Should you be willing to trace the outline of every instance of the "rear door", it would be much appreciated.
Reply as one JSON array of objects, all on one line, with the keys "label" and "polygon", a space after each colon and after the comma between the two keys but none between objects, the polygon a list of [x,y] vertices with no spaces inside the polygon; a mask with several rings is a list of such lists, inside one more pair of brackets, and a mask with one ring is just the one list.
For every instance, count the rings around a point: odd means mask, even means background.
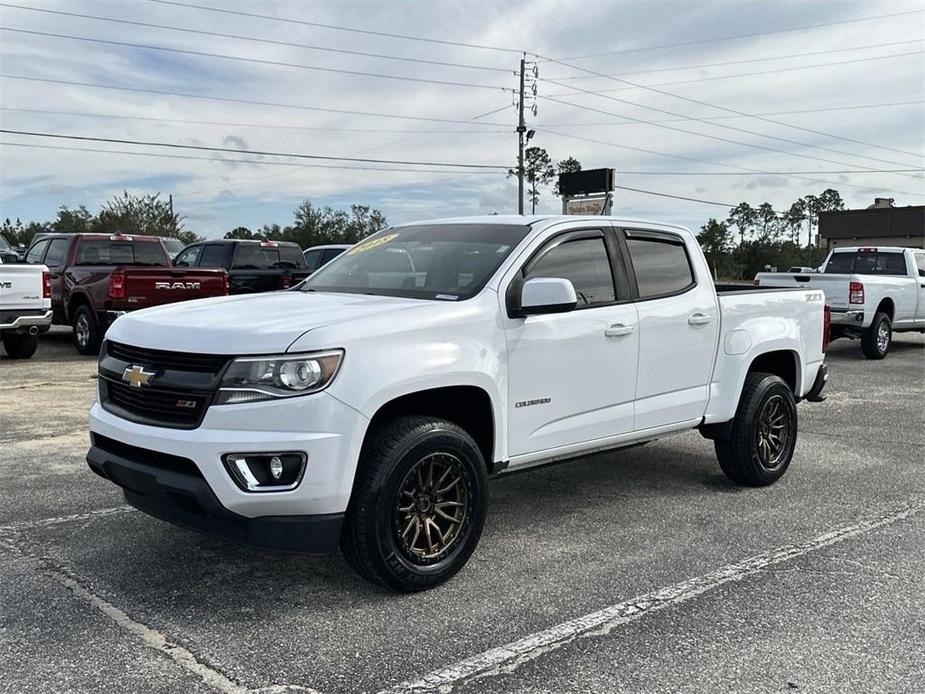
[{"label": "rear door", "polygon": [[913,256],[917,278],[917,297],[915,323],[919,325],[925,325],[925,251],[914,251]]},{"label": "rear door", "polygon": [[504,324],[508,346],[509,404],[509,450],[512,468],[555,453],[556,449],[591,446],[596,442],[633,431],[633,403],[638,342],[636,311],[629,294],[625,275],[615,278],[615,267],[621,262],[609,223],[597,228],[563,231],[546,240],[522,266],[513,269],[502,286],[515,293],[520,283],[535,277],[553,277],[571,280],[579,299],[578,308],[566,313],[511,318],[505,306]]},{"label": "rear door", "polygon": [[71,242],[70,238],[52,238],[49,243],[44,259],[44,264],[48,267],[50,275],[52,308],[54,312],[54,319],[59,322],[64,321],[64,281],[65,257]]},{"label": "rear door", "polygon": [[636,287],[639,328],[639,362],[636,388],[635,429],[642,430],[699,419],[705,410],[717,345],[720,318],[711,277],[697,277],[692,256],[696,249],[688,248],[683,237],[678,234],[660,231],[624,229],[621,240],[630,260],[631,280]]}]

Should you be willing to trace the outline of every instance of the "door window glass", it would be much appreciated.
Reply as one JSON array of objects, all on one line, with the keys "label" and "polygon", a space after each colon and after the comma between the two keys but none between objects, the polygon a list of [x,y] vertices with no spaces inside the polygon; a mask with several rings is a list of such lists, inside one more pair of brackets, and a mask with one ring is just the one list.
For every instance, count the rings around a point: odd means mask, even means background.
[{"label": "door window glass", "polygon": [[225,252],[225,247],[221,245],[211,244],[204,247],[199,264],[200,267],[218,268],[223,267]]},{"label": "door window glass", "polygon": [[321,266],[322,250],[311,250],[304,254],[306,266],[308,270],[313,271],[317,270]]},{"label": "door window glass", "polygon": [[33,246],[31,247],[26,256],[25,262],[34,264],[40,262],[48,245],[49,241],[41,241]]},{"label": "door window glass", "polygon": [[628,238],[627,243],[636,277],[640,298],[649,298],[681,292],[695,283],[691,268],[684,246],[680,244],[641,238]]},{"label": "door window glass", "polygon": [[616,296],[611,267],[603,237],[570,240],[557,245],[543,255],[533,264],[525,278],[527,280],[539,277],[544,278],[559,278],[571,281],[578,299],[578,306],[590,306],[615,302]]},{"label": "door window glass", "polygon": [[180,253],[175,260],[175,265],[180,266],[191,267],[196,265],[202,252],[202,246],[193,246]]},{"label": "door window glass", "polygon": [[44,264],[50,267],[57,267],[61,265],[69,245],[71,239],[61,238],[57,238],[51,240],[49,245]]}]

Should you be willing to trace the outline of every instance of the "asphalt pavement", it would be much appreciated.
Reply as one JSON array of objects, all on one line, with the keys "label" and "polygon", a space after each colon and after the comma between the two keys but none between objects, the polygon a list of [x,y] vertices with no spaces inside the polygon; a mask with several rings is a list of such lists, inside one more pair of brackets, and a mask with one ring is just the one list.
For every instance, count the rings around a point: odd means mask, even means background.
[{"label": "asphalt pavement", "polygon": [[470,563],[448,585],[408,597],[369,585],[354,575],[341,557],[312,558],[248,550],[163,523],[124,506],[117,488],[91,473],[85,463],[87,414],[95,385],[96,359],[76,356],[67,330],[54,329],[29,362],[0,358],[0,692],[408,692],[925,692],[925,335],[898,335],[885,361],[865,361],[856,342],[838,341],[830,347],[828,401],[801,404],[796,456],[786,476],[770,489],[736,488],[720,472],[710,443],[693,431],[627,450],[596,455],[491,481],[487,528]]}]

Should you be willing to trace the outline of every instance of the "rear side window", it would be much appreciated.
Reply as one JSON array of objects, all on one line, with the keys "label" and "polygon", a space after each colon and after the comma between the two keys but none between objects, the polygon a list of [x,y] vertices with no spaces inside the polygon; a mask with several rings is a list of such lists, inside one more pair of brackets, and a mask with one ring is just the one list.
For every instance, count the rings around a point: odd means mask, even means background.
[{"label": "rear side window", "polygon": [[918,253],[914,255],[918,271],[918,275],[921,277],[925,277],[925,253]]},{"label": "rear side window", "polygon": [[345,249],[326,249],[323,253],[321,263],[324,264],[335,258],[342,253]]},{"label": "rear side window", "polygon": [[825,274],[852,274],[905,276],[907,272],[906,263],[903,253],[897,252],[859,251],[854,253],[850,252],[833,253],[825,269]]},{"label": "rear side window", "polygon": [[70,240],[65,238],[57,238],[50,241],[49,247],[46,255],[44,264],[50,267],[57,267],[61,265],[68,248]]},{"label": "rear side window", "polygon": [[136,241],[100,239],[82,239],[79,244],[76,265],[149,265],[164,266],[166,261],[163,248],[158,241]]},{"label": "rear side window", "polygon": [[202,267],[216,268],[223,267],[225,252],[225,246],[212,244],[204,247],[199,264]]},{"label": "rear side window", "polygon": [[254,244],[238,244],[234,254],[233,268],[240,269],[305,268],[305,261],[301,251],[296,246],[266,246]]},{"label": "rear side window", "polygon": [[637,282],[640,298],[650,298],[682,292],[694,284],[694,278],[688,257],[683,244],[645,238],[628,238],[627,243]]},{"label": "rear side window", "polygon": [[616,296],[611,267],[603,237],[595,238],[581,238],[564,242],[552,248],[539,258],[530,268],[524,280],[536,278],[555,278],[568,279],[573,284],[578,300],[578,306],[590,306],[615,302]]}]

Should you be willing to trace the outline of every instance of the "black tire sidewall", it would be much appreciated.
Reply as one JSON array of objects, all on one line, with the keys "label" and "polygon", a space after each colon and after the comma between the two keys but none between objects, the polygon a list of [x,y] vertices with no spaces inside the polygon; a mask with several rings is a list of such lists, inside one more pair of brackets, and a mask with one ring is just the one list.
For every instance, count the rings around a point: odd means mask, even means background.
[{"label": "black tire sidewall", "polygon": [[[743,427],[742,434],[748,437],[751,464],[756,475],[766,484],[773,482],[783,476],[790,464],[795,448],[798,429],[798,418],[796,404],[792,391],[783,381],[775,377],[763,381],[760,387],[760,394],[754,402],[754,406],[749,408],[748,423]],[[766,402],[776,395],[782,396],[789,419],[790,432],[783,462],[777,467],[773,469],[766,468],[761,462],[757,445],[757,432],[759,425],[759,416]]]},{"label": "black tire sidewall", "polygon": [[[99,326],[93,313],[87,306],[83,305],[78,307],[75,313],[72,328],[74,332],[74,343],[77,350],[80,354],[87,355],[99,354],[102,339]],[[86,346],[82,347],[79,343],[77,336],[77,322],[81,315],[86,315],[89,326],[89,338]]]},{"label": "black tire sidewall", "polygon": [[[474,443],[449,429],[434,428],[409,438],[391,459],[376,501],[376,545],[380,560],[387,566],[389,573],[397,576],[408,575],[414,578],[444,581],[461,568],[474,550],[481,533],[487,509],[487,492],[484,472],[484,463]],[[431,564],[424,565],[412,562],[400,547],[393,528],[393,505],[398,486],[409,470],[423,458],[434,452],[452,453],[460,460],[467,480],[469,513],[459,541],[447,556]]]},{"label": "black tire sidewall", "polygon": [[38,336],[25,333],[9,333],[4,331],[2,338],[3,345],[8,355],[11,359],[28,359],[34,355],[38,346]]}]

